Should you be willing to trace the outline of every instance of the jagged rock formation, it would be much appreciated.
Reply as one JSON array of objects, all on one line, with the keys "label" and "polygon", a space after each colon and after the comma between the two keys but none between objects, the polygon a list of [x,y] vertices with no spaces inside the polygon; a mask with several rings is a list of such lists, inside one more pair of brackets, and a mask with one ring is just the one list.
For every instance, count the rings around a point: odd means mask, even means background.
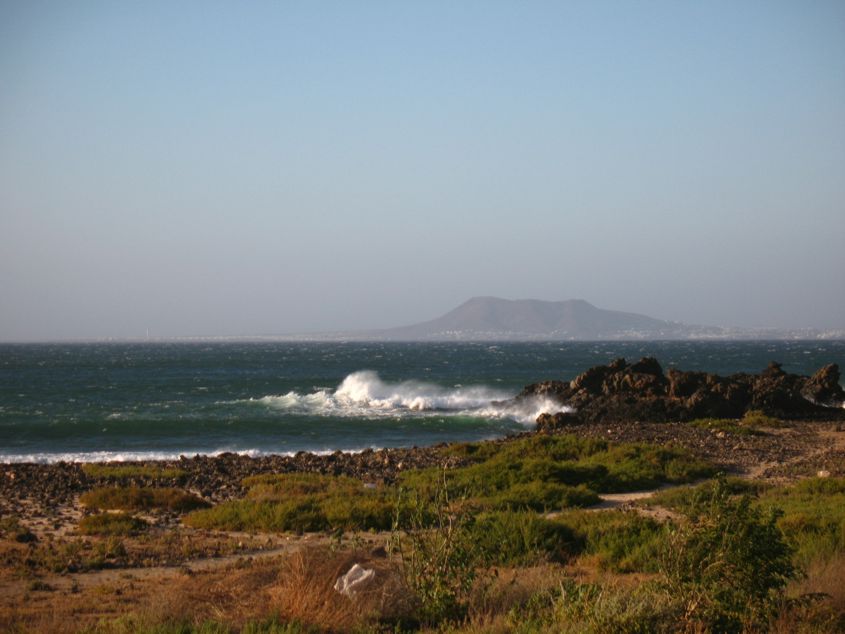
[{"label": "jagged rock formation", "polygon": [[549,381],[528,385],[516,399],[539,395],[553,398],[563,405],[574,408],[578,416],[570,414],[541,415],[537,422],[542,430],[574,425],[579,421],[596,422],[603,420],[682,421],[705,417],[738,418],[750,410],[760,410],[769,415],[787,419],[824,419],[845,417],[845,393],[839,383],[840,376],[837,364],[827,365],[810,377],[785,373],[778,363],[773,362],[759,375],[741,373],[725,377],[703,372],[685,372],[673,369],[665,373],[656,359],[648,357],[631,364],[620,358],[607,365],[590,368],[570,382]]}]

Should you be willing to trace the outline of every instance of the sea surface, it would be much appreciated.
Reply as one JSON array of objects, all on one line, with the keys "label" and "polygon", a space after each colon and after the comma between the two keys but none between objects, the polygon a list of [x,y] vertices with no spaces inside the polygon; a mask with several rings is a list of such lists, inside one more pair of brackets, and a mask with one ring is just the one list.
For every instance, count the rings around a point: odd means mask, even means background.
[{"label": "sea surface", "polygon": [[721,373],[758,372],[775,359],[789,372],[807,374],[832,361],[845,368],[845,341],[777,342],[431,343],[262,343],[0,344],[0,462],[35,462],[159,459],[234,451],[251,455],[425,445],[441,442],[492,438],[529,428],[541,411],[557,411],[554,404],[540,399],[516,407],[506,402],[526,384],[548,379],[570,379],[588,368],[622,356],[632,361],[644,356],[656,356],[663,366]]}]

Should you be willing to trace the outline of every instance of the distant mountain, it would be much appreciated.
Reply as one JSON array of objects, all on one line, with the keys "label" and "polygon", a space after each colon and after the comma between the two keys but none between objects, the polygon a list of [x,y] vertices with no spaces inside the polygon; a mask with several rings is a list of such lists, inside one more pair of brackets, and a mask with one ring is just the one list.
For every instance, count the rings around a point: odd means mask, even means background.
[{"label": "distant mountain", "polygon": [[377,339],[422,341],[431,340],[593,340],[616,339],[679,339],[717,337],[724,335],[723,329],[692,326],[662,320],[638,314],[601,309],[583,300],[550,301],[532,300],[509,300],[493,297],[477,297],[469,300],[441,317],[413,325],[365,333]]}]

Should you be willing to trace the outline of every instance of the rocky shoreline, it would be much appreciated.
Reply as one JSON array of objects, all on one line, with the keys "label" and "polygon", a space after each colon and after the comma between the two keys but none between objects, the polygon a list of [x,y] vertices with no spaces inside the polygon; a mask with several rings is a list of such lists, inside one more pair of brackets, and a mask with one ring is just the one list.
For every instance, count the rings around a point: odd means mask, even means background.
[{"label": "rocky shoreline", "polygon": [[540,396],[553,399],[563,406],[576,412],[578,419],[587,422],[618,421],[642,421],[657,422],[688,421],[701,418],[739,418],[751,410],[785,420],[845,420],[845,392],[840,384],[840,371],[836,364],[825,365],[810,377],[785,372],[779,363],[773,362],[759,374],[740,373],[724,376],[709,373],[671,369],[665,373],[657,360],[649,356],[631,364],[624,359],[616,359],[611,364],[592,367],[569,382],[553,380],[529,385],[517,396],[518,400]]},{"label": "rocky shoreline", "polygon": [[[173,461],[122,462],[102,464],[152,466],[178,469],[183,475],[170,478],[136,476],[120,479],[120,485],[153,486],[173,486],[189,489],[213,504],[244,495],[243,478],[268,473],[306,472],[356,477],[366,482],[395,482],[400,473],[407,470],[438,466],[448,468],[463,465],[464,459],[444,451],[445,443],[437,446],[374,450],[352,453],[337,452],[326,455],[301,452],[293,456],[272,456],[253,457],[231,453],[214,456],[196,456]],[[766,466],[775,467],[793,462],[804,456],[815,456],[830,448],[824,434],[839,434],[845,441],[845,425],[827,422],[800,421],[783,428],[767,430],[748,435],[701,428],[681,422],[663,423],[617,422],[580,424],[576,429],[528,432],[488,442],[505,443],[517,438],[536,433],[567,433],[575,431],[578,435],[600,438],[614,442],[644,442],[684,446],[696,455],[713,463],[728,473],[747,474]],[[60,462],[51,464],[14,463],[0,466],[0,507],[18,506],[17,501],[29,500],[49,509],[73,503],[78,494],[93,487],[117,484],[114,478],[88,476],[81,464]],[[838,470],[834,463],[845,463],[838,454],[824,467]]]}]

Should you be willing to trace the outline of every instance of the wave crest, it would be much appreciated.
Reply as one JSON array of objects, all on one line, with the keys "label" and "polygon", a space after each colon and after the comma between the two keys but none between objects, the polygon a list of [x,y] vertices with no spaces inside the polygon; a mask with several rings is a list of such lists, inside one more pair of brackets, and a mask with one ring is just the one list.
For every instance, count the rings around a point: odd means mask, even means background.
[{"label": "wave crest", "polygon": [[251,401],[291,413],[322,416],[359,417],[404,417],[431,414],[436,412],[493,419],[511,419],[524,424],[533,424],[541,413],[553,413],[570,410],[549,398],[535,397],[515,402],[512,394],[485,386],[447,388],[429,383],[414,381],[391,383],[383,381],[375,371],[363,370],[348,375],[334,391],[321,389],[306,395],[291,391],[282,395],[268,395]]}]

